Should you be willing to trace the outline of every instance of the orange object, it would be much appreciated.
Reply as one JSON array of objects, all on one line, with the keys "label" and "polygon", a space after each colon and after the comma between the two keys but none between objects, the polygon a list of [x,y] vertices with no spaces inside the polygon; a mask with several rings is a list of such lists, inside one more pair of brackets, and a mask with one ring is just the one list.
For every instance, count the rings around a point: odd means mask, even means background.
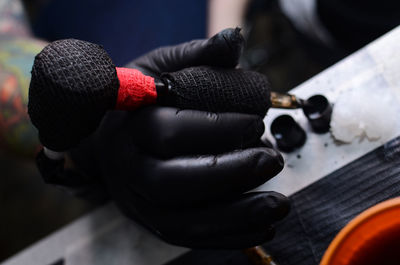
[{"label": "orange object", "polygon": [[333,240],[325,253],[320,264],[321,265],[375,265],[400,264],[400,197],[393,199],[387,200],[372,207],[363,212],[345,226]]}]

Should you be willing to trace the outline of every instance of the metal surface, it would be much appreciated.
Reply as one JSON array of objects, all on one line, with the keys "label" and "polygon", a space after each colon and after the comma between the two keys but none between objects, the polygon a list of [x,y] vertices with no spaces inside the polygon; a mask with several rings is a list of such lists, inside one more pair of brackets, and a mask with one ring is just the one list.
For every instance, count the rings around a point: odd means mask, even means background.
[{"label": "metal surface", "polygon": [[257,265],[278,265],[268,253],[260,246],[255,246],[257,247],[250,248],[243,250],[244,252],[248,257],[252,264]]},{"label": "metal surface", "polygon": [[283,94],[275,92],[271,92],[271,102],[272,108],[294,109],[300,108],[305,104],[304,100],[300,99],[293,95],[289,94]]}]

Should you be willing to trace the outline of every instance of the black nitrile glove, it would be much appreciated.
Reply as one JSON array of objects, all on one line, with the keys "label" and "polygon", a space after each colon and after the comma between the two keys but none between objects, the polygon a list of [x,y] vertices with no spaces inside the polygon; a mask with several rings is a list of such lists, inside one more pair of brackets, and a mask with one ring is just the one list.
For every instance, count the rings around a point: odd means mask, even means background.
[{"label": "black nitrile glove", "polygon": [[[280,172],[284,163],[280,154],[274,150],[266,147],[261,143],[260,138],[264,130],[263,117],[255,115],[235,113],[217,113],[152,106],[132,112],[113,111],[108,113],[97,131],[72,152],[72,156],[77,166],[87,174],[100,177],[107,188],[110,195],[122,211],[129,217],[140,223],[169,243],[188,247],[203,248],[243,248],[258,245],[272,238],[274,233],[273,223],[285,217],[289,210],[289,203],[286,197],[275,192],[246,192],[262,184]],[[157,78],[163,72],[169,72],[196,65],[207,65],[223,67],[235,67],[244,43],[238,30],[224,30],[209,40],[198,40],[172,47],[161,48],[141,57],[129,65]]]},{"label": "black nitrile glove", "polygon": [[181,70],[188,67],[199,66],[203,65],[230,68],[235,68],[243,50],[244,44],[244,40],[240,32],[240,28],[234,29],[226,29],[215,35],[211,39],[195,40],[174,46],[166,47],[162,47],[152,51],[140,57],[127,65],[128,68],[134,68],[139,70],[146,74],[158,78],[163,72],[173,72]]}]

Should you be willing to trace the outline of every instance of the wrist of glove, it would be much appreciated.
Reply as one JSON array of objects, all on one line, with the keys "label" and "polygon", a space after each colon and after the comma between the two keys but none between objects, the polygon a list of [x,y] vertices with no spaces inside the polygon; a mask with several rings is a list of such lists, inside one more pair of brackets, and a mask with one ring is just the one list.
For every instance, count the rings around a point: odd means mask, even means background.
[{"label": "wrist of glove", "polygon": [[[112,111],[107,114],[98,130],[88,139],[71,153],[80,154],[74,161],[77,165],[87,163],[84,154],[88,154],[97,166],[97,171],[111,196],[124,214],[145,226],[151,231],[169,243],[194,248],[244,248],[260,244],[272,238],[274,233],[273,224],[287,215],[289,208],[288,198],[275,192],[247,192],[267,181],[283,169],[283,160],[280,154],[274,150],[265,146],[260,140],[265,128],[261,116],[238,113],[213,113],[195,110],[152,106],[132,112]],[[226,30],[207,40],[194,41],[172,47],[160,48],[134,61],[129,66],[157,78],[164,72],[172,72],[186,67],[204,65],[232,68],[236,65],[243,46],[243,40],[237,30]]]}]

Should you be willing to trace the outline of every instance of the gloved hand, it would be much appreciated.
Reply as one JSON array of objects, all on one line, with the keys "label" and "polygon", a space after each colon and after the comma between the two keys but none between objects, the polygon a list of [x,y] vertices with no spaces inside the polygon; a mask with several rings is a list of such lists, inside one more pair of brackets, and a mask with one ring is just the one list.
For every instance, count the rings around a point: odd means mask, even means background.
[{"label": "gloved hand", "polygon": [[[273,223],[287,215],[289,208],[288,198],[275,192],[257,192],[245,193],[270,179],[282,170],[284,162],[280,154],[273,149],[265,147],[260,140],[264,130],[263,118],[255,115],[235,113],[217,113],[152,106],[132,112],[112,111],[107,114],[98,130],[71,153],[75,164],[88,174],[100,177],[118,206],[127,216],[140,223],[169,243],[193,248],[244,248],[260,244],[272,238],[274,232]],[[141,57],[128,65],[156,78],[163,72],[169,72],[196,65],[207,65],[223,67],[233,67],[237,64],[243,45],[243,40],[238,30],[229,29],[222,32],[208,40],[198,40],[171,47],[160,48]]]}]

